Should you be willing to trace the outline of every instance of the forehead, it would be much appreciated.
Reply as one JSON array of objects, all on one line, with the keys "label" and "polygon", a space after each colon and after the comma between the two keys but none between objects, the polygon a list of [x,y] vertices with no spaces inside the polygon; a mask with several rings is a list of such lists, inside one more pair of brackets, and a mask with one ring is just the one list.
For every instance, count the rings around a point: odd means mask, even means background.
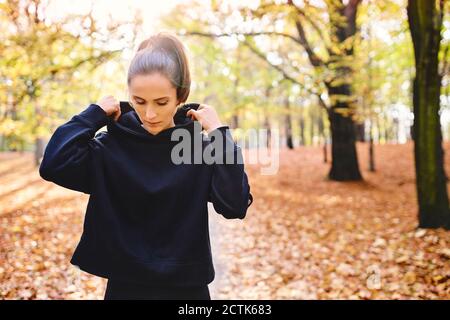
[{"label": "forehead", "polygon": [[136,75],[131,81],[129,86],[129,90],[131,94],[138,96],[145,99],[155,99],[159,98],[163,96],[172,96],[176,95],[176,89],[171,83],[168,78],[158,73],[151,73],[153,74],[140,75]]}]

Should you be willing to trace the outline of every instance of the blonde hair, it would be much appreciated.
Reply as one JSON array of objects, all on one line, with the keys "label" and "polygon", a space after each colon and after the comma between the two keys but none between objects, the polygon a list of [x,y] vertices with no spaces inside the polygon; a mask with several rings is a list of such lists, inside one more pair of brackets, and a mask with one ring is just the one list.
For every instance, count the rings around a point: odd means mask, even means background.
[{"label": "blonde hair", "polygon": [[173,34],[166,32],[160,32],[152,36],[141,42],[136,53],[131,62],[128,71],[127,81],[129,86],[134,77],[138,75],[144,75],[158,72],[167,77],[177,90],[177,99],[180,103],[186,101],[189,95],[191,82],[188,60],[184,46],[180,40]]}]

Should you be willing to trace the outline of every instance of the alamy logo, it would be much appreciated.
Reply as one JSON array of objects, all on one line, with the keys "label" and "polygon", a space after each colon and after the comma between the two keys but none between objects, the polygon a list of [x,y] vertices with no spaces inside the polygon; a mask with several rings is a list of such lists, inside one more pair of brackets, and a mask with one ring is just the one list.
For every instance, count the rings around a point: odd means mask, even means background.
[{"label": "alamy logo", "polygon": [[[231,129],[221,130],[214,130],[208,134],[208,142],[204,148],[203,141],[202,128],[199,122],[194,122],[194,142],[189,131],[183,128],[178,128],[171,133],[171,141],[180,141],[172,148],[171,155],[171,161],[175,164],[245,164],[243,163],[260,165],[261,174],[266,175],[272,175],[278,173],[279,163],[279,135],[278,130],[271,130],[270,136],[267,129],[250,129],[245,132],[244,137],[237,141],[233,140]],[[245,154],[241,151],[246,148],[248,159],[245,159]]]}]

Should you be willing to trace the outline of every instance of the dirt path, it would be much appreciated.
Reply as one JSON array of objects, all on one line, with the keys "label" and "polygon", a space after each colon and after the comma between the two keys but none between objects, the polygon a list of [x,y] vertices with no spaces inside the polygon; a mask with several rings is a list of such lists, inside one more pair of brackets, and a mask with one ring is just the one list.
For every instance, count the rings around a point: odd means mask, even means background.
[{"label": "dirt path", "polygon": [[[450,299],[450,232],[443,230],[418,230],[412,151],[412,144],[375,146],[377,172],[371,174],[366,170],[367,145],[358,145],[359,160],[365,181],[358,183],[338,183],[325,180],[329,165],[322,162],[322,150],[318,148],[303,148],[291,151],[283,149],[278,175],[262,176],[257,165],[247,165],[254,201],[244,220],[227,220],[213,211],[209,213],[212,247],[216,278],[210,286],[212,299],[399,299]],[[0,299],[103,299],[105,280],[79,271],[69,264],[70,257],[80,237],[88,195],[80,194],[41,180],[29,154],[2,153],[0,159]],[[446,170],[450,174],[450,144],[446,143]]]}]

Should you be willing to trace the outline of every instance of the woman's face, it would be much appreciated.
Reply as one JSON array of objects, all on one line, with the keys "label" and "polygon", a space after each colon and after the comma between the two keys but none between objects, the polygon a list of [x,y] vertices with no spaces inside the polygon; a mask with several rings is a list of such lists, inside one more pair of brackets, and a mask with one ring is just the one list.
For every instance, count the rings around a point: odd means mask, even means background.
[{"label": "woman's face", "polygon": [[144,75],[138,75],[132,78],[129,87],[130,100],[144,127],[148,132],[154,135],[165,129],[175,126],[173,119],[179,104],[176,98],[176,89],[171,83],[167,77],[158,73],[152,73]]}]

